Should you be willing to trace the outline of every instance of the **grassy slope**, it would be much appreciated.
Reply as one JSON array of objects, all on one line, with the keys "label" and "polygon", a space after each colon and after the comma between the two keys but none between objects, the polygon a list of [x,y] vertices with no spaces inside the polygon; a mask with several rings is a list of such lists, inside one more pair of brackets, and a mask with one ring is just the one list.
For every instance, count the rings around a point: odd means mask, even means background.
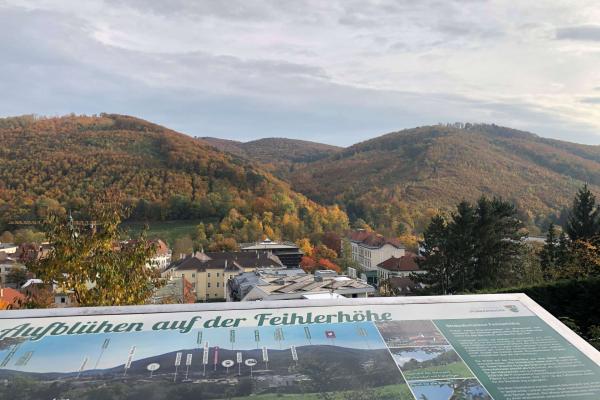
[{"label": "grassy slope", "polygon": [[[216,221],[184,220],[177,220],[173,221],[161,221],[149,222],[147,234],[148,238],[160,238],[172,246],[175,240],[180,237],[187,236],[193,237],[197,225],[201,222],[214,222]],[[122,225],[124,230],[132,233],[132,237],[137,235],[145,227],[145,223],[130,222]]]}]

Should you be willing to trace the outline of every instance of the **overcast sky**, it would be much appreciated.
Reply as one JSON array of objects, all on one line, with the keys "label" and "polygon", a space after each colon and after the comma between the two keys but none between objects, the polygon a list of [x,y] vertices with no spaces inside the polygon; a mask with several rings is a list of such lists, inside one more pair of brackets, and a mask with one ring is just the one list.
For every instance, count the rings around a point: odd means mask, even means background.
[{"label": "overcast sky", "polygon": [[596,0],[491,1],[479,0],[404,1],[324,0],[265,1],[105,0],[0,0],[0,116],[36,113],[43,115],[108,112],[135,115],[194,136],[213,136],[241,140],[273,136],[299,138],[344,145],[403,128],[453,121],[491,122],[533,132],[543,136],[600,145],[600,3]]}]

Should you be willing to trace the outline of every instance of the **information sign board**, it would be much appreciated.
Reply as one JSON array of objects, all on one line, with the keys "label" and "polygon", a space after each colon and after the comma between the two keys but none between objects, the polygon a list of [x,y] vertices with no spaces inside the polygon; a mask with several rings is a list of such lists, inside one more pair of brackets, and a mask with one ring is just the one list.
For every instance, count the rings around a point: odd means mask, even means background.
[{"label": "information sign board", "polygon": [[[600,400],[600,353],[525,295],[521,294],[486,295],[227,303],[126,307],[8,311],[0,312],[0,382],[10,382],[18,378],[20,398],[33,399],[40,393],[52,393],[52,397],[74,399],[109,398],[117,391],[127,398],[142,397],[149,392],[156,398],[195,398],[194,385],[201,385],[203,399],[221,399],[223,393],[243,393],[254,400],[275,398],[284,385],[286,398],[358,398],[367,392],[371,398],[420,399],[513,400],[559,399]],[[183,362],[189,367],[194,354],[202,360],[204,368],[186,368],[185,377],[177,380],[177,367]],[[12,398],[12,385],[0,385],[0,398]],[[88,368],[88,357],[96,362],[96,368]],[[207,370],[210,352],[214,367]],[[235,375],[229,368],[238,363]],[[100,365],[95,359],[103,353]],[[181,385],[191,386],[182,391]]]}]

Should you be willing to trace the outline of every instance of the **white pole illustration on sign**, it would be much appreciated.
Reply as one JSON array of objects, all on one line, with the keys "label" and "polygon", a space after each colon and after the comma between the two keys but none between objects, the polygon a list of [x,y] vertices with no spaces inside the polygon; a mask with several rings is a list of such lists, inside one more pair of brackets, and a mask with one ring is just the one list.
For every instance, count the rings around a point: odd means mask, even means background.
[{"label": "white pole illustration on sign", "polygon": [[80,376],[86,365],[88,361],[88,356],[84,357],[83,361],[78,371],[77,378],[76,376],[77,380]]},{"label": "white pole illustration on sign", "polygon": [[34,352],[35,351],[28,351],[22,356],[21,356],[15,364],[15,366],[26,366],[27,364],[30,360]]},{"label": "white pole illustration on sign", "polygon": [[[203,333],[202,330],[199,330],[197,334],[197,344],[199,348],[202,346]],[[204,361],[205,357],[204,354],[206,351],[206,349],[203,349],[203,376],[205,376],[205,372],[206,364]]]},{"label": "white pole illustration on sign", "polygon": [[268,369],[268,360],[269,362],[268,354],[268,350],[266,346],[263,346],[262,349],[262,355],[263,361],[265,364],[265,369]]},{"label": "white pole illustration on sign", "polygon": [[235,364],[233,360],[225,360],[222,362],[222,366],[226,368],[226,372],[228,373],[230,367],[231,367]]},{"label": "white pole illustration on sign", "polygon": [[175,364],[174,362],[175,368],[174,378],[173,382],[176,382],[178,368],[181,363],[182,352],[178,352],[176,353]]},{"label": "white pole illustration on sign", "polygon": [[293,361],[295,361],[296,366],[297,365],[298,359],[297,351],[295,346],[293,345],[291,345],[291,353]]},{"label": "white pole illustration on sign", "polygon": [[127,361],[125,365],[124,376],[126,376],[127,370],[130,368],[132,360],[136,350],[136,346],[132,346],[130,349]]},{"label": "white pole illustration on sign", "polygon": [[216,371],[219,358],[219,346],[215,346],[214,351],[214,371]]},{"label": "white pole illustration on sign", "polygon": [[0,367],[5,367],[10,361],[20,346],[22,344],[20,343],[13,345],[11,349],[7,355],[5,357],[0,365]]},{"label": "white pole illustration on sign", "polygon": [[186,355],[186,371],[185,380],[188,380],[189,370],[189,368],[192,362],[192,356],[194,356],[190,353]]},{"label": "white pole illustration on sign", "polygon": [[282,348],[282,344],[280,343],[284,340],[284,336],[282,328],[279,328],[279,327],[275,329],[274,337],[277,342],[278,342],[280,350]]},{"label": "white pole illustration on sign", "polygon": [[309,327],[304,327],[304,330],[305,336],[308,341],[309,345],[312,345],[311,340],[312,337],[310,331]]},{"label": "white pole illustration on sign", "polygon": [[206,376],[206,365],[208,364],[209,352],[209,342],[207,341],[205,342],[204,343],[202,360],[203,368],[203,376]]},{"label": "white pole illustration on sign", "polygon": [[241,372],[242,356],[242,352],[237,352],[236,355],[236,361],[238,365],[238,376],[241,376]]},{"label": "white pole illustration on sign", "polygon": [[250,373],[251,379],[253,376],[253,367],[257,364],[257,360],[253,359],[246,359],[244,363],[245,363],[245,365],[250,367]]},{"label": "white pole illustration on sign", "polygon": [[254,332],[255,340],[257,348],[257,349],[261,348],[259,346],[260,338],[260,334],[259,330],[255,330]]},{"label": "white pole illustration on sign", "polygon": [[147,365],[146,369],[150,371],[150,378],[152,378],[153,374],[153,372],[159,369],[160,368],[160,364],[156,363],[152,363]]},{"label": "white pole illustration on sign", "polygon": [[103,355],[105,351],[108,347],[110,342],[110,339],[108,338],[106,339],[105,339],[101,347],[101,351],[97,360],[95,364],[94,369],[97,369]]},{"label": "white pole illustration on sign", "polygon": [[357,329],[358,336],[363,337],[366,343],[368,349],[370,349],[369,339],[368,338],[368,333],[365,328],[359,327]]},{"label": "white pole illustration on sign", "polygon": [[236,333],[234,329],[230,330],[230,336],[231,350],[235,349],[234,348],[234,345],[236,337]]}]

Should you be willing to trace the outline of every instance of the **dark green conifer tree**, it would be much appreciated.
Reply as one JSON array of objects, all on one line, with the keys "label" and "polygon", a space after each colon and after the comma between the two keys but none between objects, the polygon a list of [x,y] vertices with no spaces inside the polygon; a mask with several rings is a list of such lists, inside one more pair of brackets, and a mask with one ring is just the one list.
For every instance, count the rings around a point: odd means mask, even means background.
[{"label": "dark green conifer tree", "polygon": [[448,242],[448,227],[444,218],[439,215],[435,215],[424,232],[424,239],[420,244],[420,257],[416,260],[422,270],[428,271],[426,274],[419,274],[412,277],[414,279],[429,286],[432,292],[440,294],[448,294],[451,280],[453,274],[451,270],[447,252]]},{"label": "dark green conifer tree", "polygon": [[551,279],[554,275],[559,264],[559,254],[560,250],[559,245],[559,238],[555,226],[552,222],[549,226],[544,246],[540,253],[540,261],[543,274],[545,279]]},{"label": "dark green conifer tree", "polygon": [[573,203],[565,229],[569,237],[572,241],[581,240],[590,240],[600,233],[600,211],[596,204],[595,197],[586,184],[577,193]]}]

